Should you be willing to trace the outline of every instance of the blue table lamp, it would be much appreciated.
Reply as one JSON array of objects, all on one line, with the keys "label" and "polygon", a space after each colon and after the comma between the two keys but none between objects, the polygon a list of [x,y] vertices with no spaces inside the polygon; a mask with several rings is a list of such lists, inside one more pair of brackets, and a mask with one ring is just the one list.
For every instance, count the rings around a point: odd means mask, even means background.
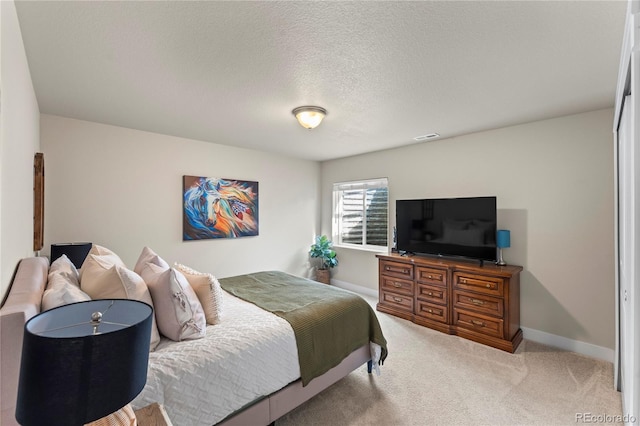
[{"label": "blue table lamp", "polygon": [[507,248],[510,247],[510,230],[497,230],[496,242],[499,251],[498,259],[496,263],[498,265],[503,266],[507,265],[503,258],[503,248]]}]

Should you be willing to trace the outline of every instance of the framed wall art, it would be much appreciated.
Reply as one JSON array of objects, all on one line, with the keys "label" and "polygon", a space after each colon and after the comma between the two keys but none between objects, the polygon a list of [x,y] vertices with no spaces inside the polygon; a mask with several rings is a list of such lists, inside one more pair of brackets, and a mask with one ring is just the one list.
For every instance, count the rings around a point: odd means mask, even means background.
[{"label": "framed wall art", "polygon": [[224,238],[236,238],[250,236],[257,236],[259,231],[259,223],[258,182],[221,178],[190,176],[184,175],[183,180],[183,241]]},{"label": "framed wall art", "polygon": [[44,238],[44,160],[43,153],[36,153],[34,157],[34,231],[33,250],[37,252],[43,248]]}]

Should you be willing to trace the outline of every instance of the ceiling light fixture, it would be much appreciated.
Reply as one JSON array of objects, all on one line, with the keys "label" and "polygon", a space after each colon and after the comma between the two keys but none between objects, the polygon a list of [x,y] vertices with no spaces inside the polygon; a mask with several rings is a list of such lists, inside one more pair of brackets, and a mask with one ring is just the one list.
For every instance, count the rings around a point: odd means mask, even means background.
[{"label": "ceiling light fixture", "polygon": [[312,129],[316,127],[321,123],[327,112],[324,108],[316,106],[302,106],[296,108],[292,110],[293,115],[294,115],[301,126],[307,129]]}]

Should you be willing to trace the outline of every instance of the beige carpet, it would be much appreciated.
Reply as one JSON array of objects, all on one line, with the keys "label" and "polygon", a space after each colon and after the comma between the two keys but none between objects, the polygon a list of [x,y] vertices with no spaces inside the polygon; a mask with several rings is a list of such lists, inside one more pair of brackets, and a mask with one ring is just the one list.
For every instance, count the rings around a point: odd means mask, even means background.
[{"label": "beige carpet", "polygon": [[[388,342],[389,355],[383,367],[381,376],[368,375],[364,366],[276,422],[276,426],[303,425],[449,425],[460,424],[483,425],[573,425],[582,423],[576,416],[583,413],[612,416],[621,415],[621,394],[613,390],[613,368],[612,364],[524,340],[514,355],[453,336],[449,336],[383,313],[376,312]],[[375,300],[367,298],[372,305]]]}]

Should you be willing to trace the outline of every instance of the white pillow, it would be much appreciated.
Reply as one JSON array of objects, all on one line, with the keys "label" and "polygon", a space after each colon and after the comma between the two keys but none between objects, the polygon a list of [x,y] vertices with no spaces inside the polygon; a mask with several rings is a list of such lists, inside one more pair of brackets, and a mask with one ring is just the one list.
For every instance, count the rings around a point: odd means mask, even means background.
[{"label": "white pillow", "polygon": [[49,270],[49,275],[48,280],[51,281],[52,275],[59,274],[65,277],[65,279],[75,286],[79,286],[79,274],[75,266],[65,254],[63,254],[51,264]]},{"label": "white pillow", "polygon": [[144,280],[148,286],[155,304],[159,329],[162,334],[172,340],[177,341],[202,338],[206,333],[206,318],[202,307],[195,293],[182,273],[173,268],[165,268],[148,262],[142,270]]},{"label": "white pillow", "polygon": [[103,263],[107,263],[111,265],[118,265],[126,268],[126,266],[118,255],[112,251],[106,248],[92,243],[92,247],[84,261],[81,268],[79,272],[80,281],[82,281],[82,277],[84,273],[85,267],[91,255],[96,256],[100,256],[104,262]]},{"label": "white pillow", "polygon": [[73,303],[87,301],[91,300],[90,296],[81,290],[78,285],[69,280],[65,274],[55,273],[49,275],[47,286],[42,298],[42,311],[48,310],[57,307]]},{"label": "white pillow", "polygon": [[218,281],[212,274],[205,273],[201,273],[179,263],[175,263],[175,268],[183,274],[196,294],[203,308],[205,315],[207,324],[214,325],[220,322],[222,311],[222,290]]},{"label": "white pillow", "polygon": [[147,263],[151,263],[164,268],[164,269],[168,269],[169,267],[168,263],[166,262],[149,247],[144,247],[138,259],[134,268],[134,271],[140,275],[142,275],[142,271]]},{"label": "white pillow", "polygon": [[[81,281],[81,289],[87,293],[92,299],[130,299],[142,301],[154,307],[154,304],[148,289],[143,279],[133,271],[119,265],[111,265],[103,256],[89,255],[83,264],[83,275]],[[160,338],[156,323],[156,319],[154,315],[151,331],[150,350],[153,351],[159,343]]]}]

